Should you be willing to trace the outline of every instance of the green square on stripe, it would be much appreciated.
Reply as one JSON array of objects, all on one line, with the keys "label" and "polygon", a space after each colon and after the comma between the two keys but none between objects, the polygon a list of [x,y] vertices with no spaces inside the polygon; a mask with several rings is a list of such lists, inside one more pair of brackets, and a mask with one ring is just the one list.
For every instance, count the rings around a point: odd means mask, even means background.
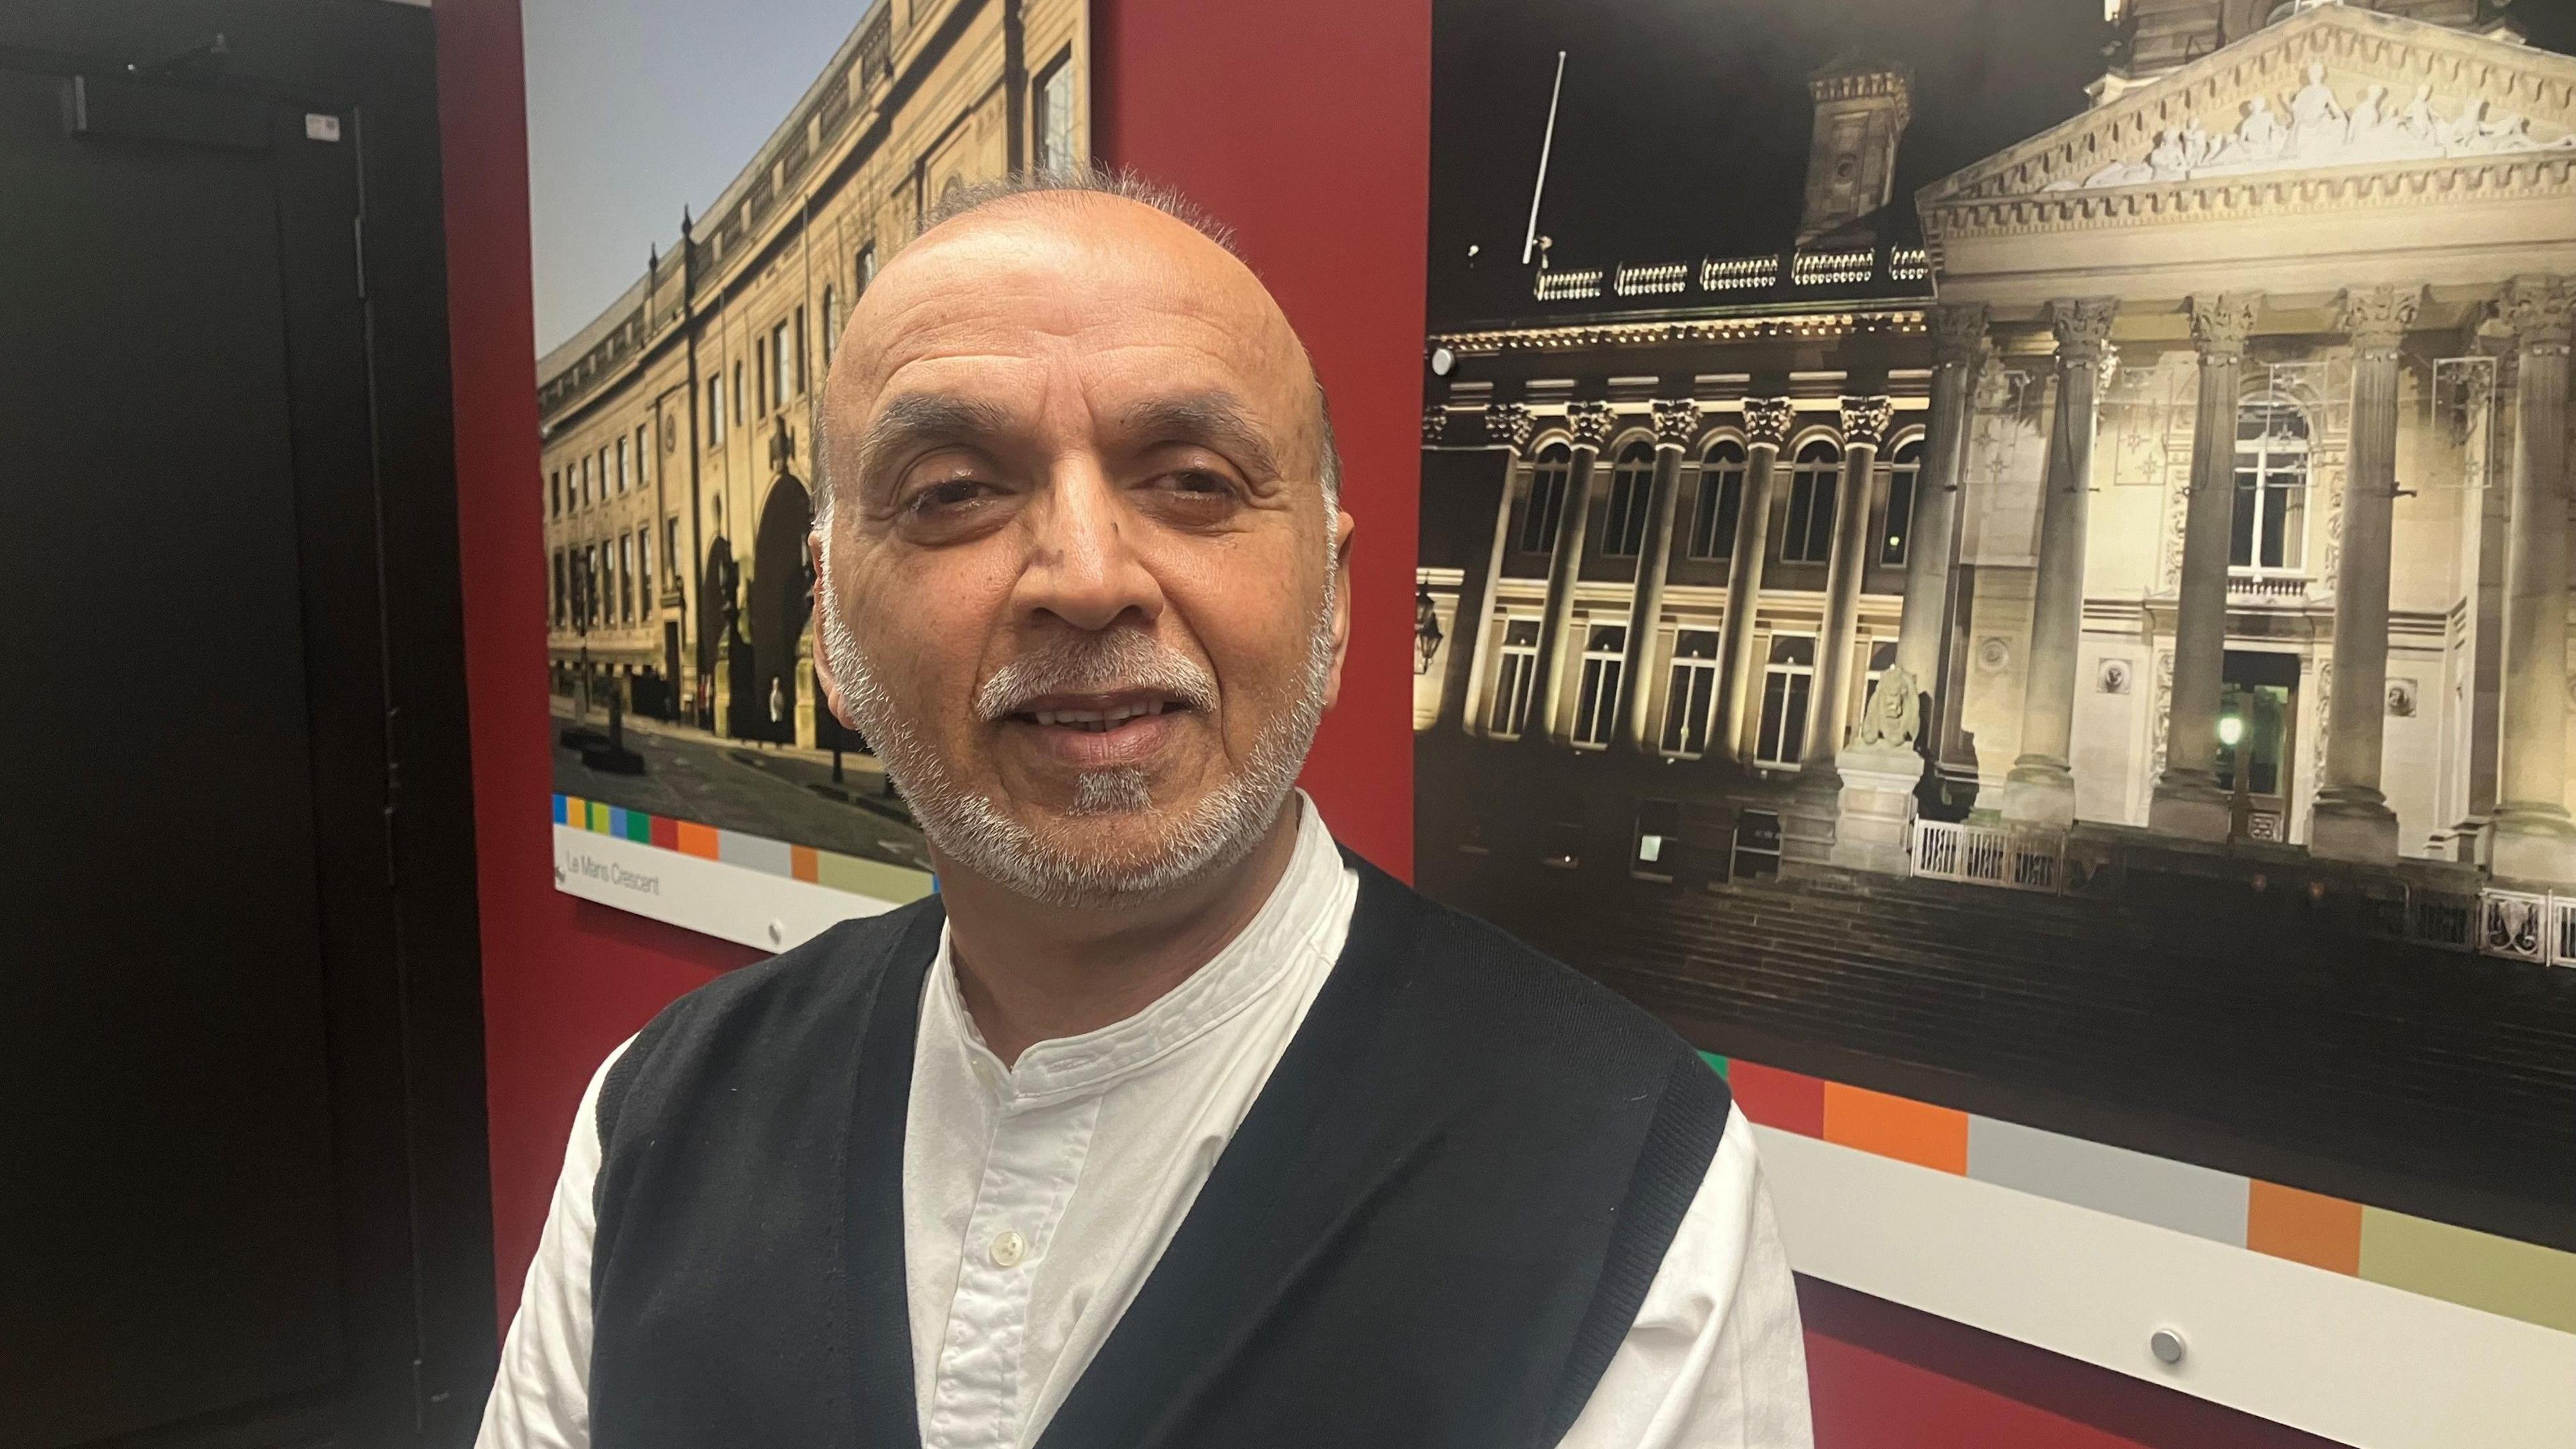
[{"label": "green square on stripe", "polygon": [[1730,1063],[1728,1058],[1702,1050],[1699,1054],[1722,1078],[1728,1076]]},{"label": "green square on stripe", "polygon": [[652,817],[647,813],[629,809],[626,814],[626,838],[635,842],[650,843]]}]

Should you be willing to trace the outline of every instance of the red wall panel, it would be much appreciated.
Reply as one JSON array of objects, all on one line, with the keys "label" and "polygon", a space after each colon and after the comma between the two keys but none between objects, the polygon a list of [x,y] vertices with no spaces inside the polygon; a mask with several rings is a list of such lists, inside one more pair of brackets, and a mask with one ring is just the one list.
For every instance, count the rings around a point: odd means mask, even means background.
[{"label": "red wall panel", "polygon": [[437,6],[459,513],[482,929],[491,1169],[501,1313],[513,1313],[579,1096],[601,1058],[668,1001],[755,953],[562,895],[551,887],[551,765],[544,638],[545,590],[530,270],[525,109],[518,0],[457,0]]},{"label": "red wall panel", "polygon": [[1340,701],[1323,725],[1303,780],[1339,839],[1402,879],[1412,877],[1411,691],[1429,153],[1430,6],[1427,0],[1312,0],[1286,5],[1177,0],[1095,0],[1093,7],[1093,143],[1102,159],[1178,189],[1237,231],[1239,251],[1272,290],[1308,348],[1329,395],[1345,466],[1345,508],[1355,516],[1353,638]]},{"label": "red wall panel", "polygon": [[[1416,520],[1429,112],[1429,0],[1314,0],[1286,7],[1193,0],[1095,0],[1095,144],[1105,158],[1182,189],[1228,224],[1307,342],[1332,398],[1357,534],[1353,648],[1342,701],[1320,736],[1305,779],[1341,838],[1392,871],[1411,874],[1410,620]],[[519,0],[442,0],[438,7],[457,445],[482,915],[496,1257],[503,1316],[513,1312],[579,1095],[600,1058],[669,1000],[757,953],[573,899],[552,889],[542,555]],[[2127,1378],[1815,1282],[1803,1282],[1820,1445],[1827,1449],[2203,1449],[2316,1449],[2322,1442]]]}]

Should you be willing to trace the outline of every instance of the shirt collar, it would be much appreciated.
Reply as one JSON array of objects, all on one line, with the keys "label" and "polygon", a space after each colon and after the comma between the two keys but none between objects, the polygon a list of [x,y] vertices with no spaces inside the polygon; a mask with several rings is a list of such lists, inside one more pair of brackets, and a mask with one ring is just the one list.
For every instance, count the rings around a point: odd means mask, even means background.
[{"label": "shirt collar", "polygon": [[1328,933],[1344,863],[1312,800],[1301,790],[1295,794],[1299,813],[1296,841],[1288,867],[1254,918],[1207,963],[1145,1009],[1121,1021],[1079,1035],[1038,1042],[1023,1052],[1015,1066],[1005,1067],[984,1042],[959,992],[948,930],[944,925],[932,973],[978,1077],[1007,1097],[1024,1100],[1094,1089],[1169,1057],[1266,994],[1304,952],[1319,952]]}]

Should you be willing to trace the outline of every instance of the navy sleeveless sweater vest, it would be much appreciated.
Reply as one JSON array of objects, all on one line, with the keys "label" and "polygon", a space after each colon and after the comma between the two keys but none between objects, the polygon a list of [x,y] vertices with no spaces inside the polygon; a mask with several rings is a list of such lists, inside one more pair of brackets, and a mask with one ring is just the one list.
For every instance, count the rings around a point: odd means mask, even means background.
[{"label": "navy sleeveless sweater vest", "polygon": [[[1041,1438],[1040,1449],[1552,1447],[1575,1419],[1626,1333],[1714,1153],[1730,1107],[1722,1080],[1664,1026],[1606,990],[1485,925],[1436,906],[1353,857],[1362,882],[1345,953],[1157,1265]],[[769,962],[734,973],[676,1002],[645,1029],[602,1086],[593,1287],[592,1428],[598,1449],[918,1447],[902,1233],[902,1141],[918,1005],[942,923],[936,897],[884,916],[845,923]]]}]

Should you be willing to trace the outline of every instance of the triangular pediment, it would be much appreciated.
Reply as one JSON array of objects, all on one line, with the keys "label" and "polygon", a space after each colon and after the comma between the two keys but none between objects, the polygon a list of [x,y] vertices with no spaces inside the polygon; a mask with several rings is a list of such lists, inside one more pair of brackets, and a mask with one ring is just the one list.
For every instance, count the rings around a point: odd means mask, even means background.
[{"label": "triangular pediment", "polygon": [[2499,160],[2576,158],[2576,58],[2346,5],[2324,5],[2275,24],[1928,186],[1916,198],[1930,228],[1936,213],[2031,197],[2197,188],[2245,177],[2346,173],[2355,168],[2408,170],[2490,164]]}]

